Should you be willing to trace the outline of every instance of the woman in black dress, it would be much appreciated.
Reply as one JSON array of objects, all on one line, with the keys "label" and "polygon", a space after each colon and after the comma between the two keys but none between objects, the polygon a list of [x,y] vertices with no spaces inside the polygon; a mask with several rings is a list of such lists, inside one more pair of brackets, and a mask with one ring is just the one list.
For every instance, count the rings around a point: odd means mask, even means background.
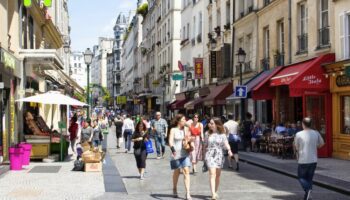
[{"label": "woman in black dress", "polygon": [[134,142],[133,149],[134,147],[134,154],[136,161],[137,167],[139,171],[140,176],[140,180],[143,180],[144,178],[144,173],[146,165],[147,154],[146,147],[144,143],[144,142],[148,141],[149,137],[147,131],[146,125],[141,121],[136,125],[135,131],[132,137],[132,142]]}]

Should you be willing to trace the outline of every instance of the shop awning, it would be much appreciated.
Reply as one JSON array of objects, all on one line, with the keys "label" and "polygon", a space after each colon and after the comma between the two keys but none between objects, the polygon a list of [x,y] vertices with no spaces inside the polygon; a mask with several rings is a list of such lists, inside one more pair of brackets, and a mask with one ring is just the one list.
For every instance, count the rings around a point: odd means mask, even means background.
[{"label": "shop awning", "polygon": [[[246,85],[247,87],[247,95],[249,99],[251,96],[251,90],[261,82],[267,78],[273,71],[273,69],[270,70],[264,71],[263,71],[259,73],[253,77],[243,85]],[[234,93],[225,99],[227,100],[231,100],[238,99],[240,98],[236,98]]]},{"label": "shop awning", "polygon": [[270,91],[271,89],[268,83],[269,83],[269,80],[283,68],[280,66],[279,66],[269,70],[269,74],[254,87],[251,90],[251,97],[255,100],[263,100],[272,99],[274,96],[273,92]]},{"label": "shop awning", "polygon": [[190,110],[194,110],[195,107],[199,105],[203,102],[203,98],[199,98],[192,100],[184,104],[185,109]]},{"label": "shop awning", "polygon": [[189,99],[186,99],[182,100],[177,100],[173,103],[171,104],[170,109],[173,110],[177,110],[184,109],[184,105],[188,102],[189,102]]},{"label": "shop awning", "polygon": [[329,90],[329,79],[325,77],[325,71],[321,65],[327,63],[334,62],[335,58],[335,54],[326,54],[313,59],[307,60],[307,61],[296,64],[283,68],[281,71],[271,78],[270,86],[275,86],[288,85],[291,97],[295,97],[302,96],[305,91],[319,92],[323,92]]},{"label": "shop awning", "polygon": [[226,84],[215,86],[210,87],[210,94],[203,99],[203,103],[205,106],[224,105],[226,104],[226,97],[227,97],[231,94],[233,90],[233,86],[232,83],[227,83],[229,84]]},{"label": "shop awning", "polygon": [[335,54],[327,54],[299,63],[298,63],[281,68],[273,73],[266,79],[253,89],[253,96],[252,94],[254,100],[271,99],[274,97],[274,87],[277,86],[288,85],[290,93],[289,96],[294,97],[302,96],[306,91],[315,92],[323,92],[329,90],[329,81],[324,75],[325,72],[321,65],[325,63],[333,62],[335,58]]}]

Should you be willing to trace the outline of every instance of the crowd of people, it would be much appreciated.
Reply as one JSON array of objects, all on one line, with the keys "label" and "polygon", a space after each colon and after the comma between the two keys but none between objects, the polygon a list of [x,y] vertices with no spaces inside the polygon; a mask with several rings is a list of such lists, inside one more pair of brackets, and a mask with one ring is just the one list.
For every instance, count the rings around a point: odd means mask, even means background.
[{"label": "crowd of people", "polygon": [[[186,193],[186,199],[191,199],[190,188],[190,174],[195,175],[198,173],[198,165],[203,160],[201,168],[203,172],[208,172],[212,199],[217,199],[220,182],[221,171],[226,160],[229,168],[233,169],[235,164],[235,170],[240,171],[238,152],[240,142],[245,150],[256,150],[262,137],[267,135],[272,138],[284,137],[288,136],[295,137],[295,150],[298,151],[298,160],[299,164],[298,173],[299,180],[305,191],[305,199],[308,199],[312,189],[312,178],[314,173],[317,160],[317,148],[320,148],[324,143],[319,133],[311,129],[311,118],[306,118],[301,122],[284,126],[284,124],[262,126],[258,121],[253,122],[251,113],[246,113],[246,120],[240,123],[234,120],[235,116],[230,113],[225,117],[218,118],[205,116],[201,120],[198,114],[191,115],[187,118],[185,115],[177,114],[173,119],[171,123],[163,118],[160,112],[156,112],[153,120],[146,116],[137,116],[133,117],[129,114],[119,115],[113,119],[115,127],[117,142],[117,149],[121,148],[120,144],[124,141],[124,149],[125,153],[130,152],[132,147],[140,179],[144,179],[147,158],[148,154],[146,146],[147,142],[153,139],[155,144],[156,149],[157,159],[164,159],[167,142],[171,152],[170,167],[173,172],[173,193],[174,197],[178,197],[178,192],[177,187],[180,174],[183,174]],[[102,129],[107,127],[108,121],[107,117],[90,120],[83,120],[81,130],[80,138],[75,137],[75,134],[71,134],[72,148],[78,139],[82,142],[90,142],[96,148],[100,146],[103,139]],[[69,132],[74,132],[79,126],[78,118],[73,116]]]}]

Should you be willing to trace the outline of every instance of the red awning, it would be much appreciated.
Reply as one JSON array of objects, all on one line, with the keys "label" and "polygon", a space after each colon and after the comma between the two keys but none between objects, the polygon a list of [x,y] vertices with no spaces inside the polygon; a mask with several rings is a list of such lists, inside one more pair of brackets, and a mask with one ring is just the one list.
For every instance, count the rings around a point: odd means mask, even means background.
[{"label": "red awning", "polygon": [[215,86],[210,87],[210,94],[203,99],[204,104],[205,106],[224,105],[226,104],[226,98],[231,95],[233,90],[233,86],[232,83],[227,83],[229,84],[226,84]]},{"label": "red awning", "polygon": [[335,59],[335,54],[327,54],[303,62],[277,69],[275,73],[271,74],[271,76],[266,79],[253,89],[253,100],[272,99],[274,96],[274,87],[276,86],[287,85],[289,88],[291,98],[301,96],[307,91],[314,92],[323,92],[329,90],[329,80],[324,75],[324,70],[321,65],[325,63],[333,62]]},{"label": "red awning", "polygon": [[176,103],[175,101],[172,105],[171,103],[170,109],[173,110],[177,110],[184,109],[185,102],[186,103],[190,100],[186,99],[183,99],[185,100],[176,100]]},{"label": "red awning", "polygon": [[329,79],[324,76],[325,72],[321,65],[330,62],[334,62],[335,58],[335,54],[326,54],[313,59],[312,59],[296,64],[283,68],[279,73],[272,77],[270,82],[270,86],[288,85],[291,97],[295,97],[302,96],[305,91],[319,92],[323,92],[328,91],[330,86]]},{"label": "red awning", "polygon": [[184,107],[188,110],[194,110],[195,107],[199,105],[203,102],[203,98],[198,98],[193,100],[192,100],[186,103],[185,103]]},{"label": "red awning", "polygon": [[252,89],[251,91],[252,97],[255,100],[265,100],[274,98],[274,93],[268,83],[269,83],[269,80],[283,68],[280,66],[276,67],[275,67],[269,75]]}]

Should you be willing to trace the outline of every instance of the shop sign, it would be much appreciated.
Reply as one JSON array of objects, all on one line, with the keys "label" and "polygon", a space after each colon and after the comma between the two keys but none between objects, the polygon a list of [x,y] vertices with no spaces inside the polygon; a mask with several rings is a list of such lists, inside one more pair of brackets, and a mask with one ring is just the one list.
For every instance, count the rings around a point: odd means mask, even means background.
[{"label": "shop sign", "polygon": [[[43,3],[42,5],[46,7],[51,7],[52,5],[52,0],[35,0],[39,3],[37,4],[42,3]],[[35,1],[33,0],[23,0],[25,8],[26,7],[31,7],[32,5],[32,1]]]},{"label": "shop sign", "polygon": [[161,104],[161,99],[157,98],[156,100],[156,104],[159,105]]},{"label": "shop sign", "polygon": [[15,85],[14,80],[11,80],[10,97],[10,142],[12,145],[15,141],[15,87],[14,89]]},{"label": "shop sign", "polygon": [[197,79],[202,79],[203,77],[203,58],[194,58],[194,62],[195,70],[194,68],[195,76],[194,78]]},{"label": "shop sign", "polygon": [[215,51],[211,51],[210,54],[210,78],[217,78],[217,70],[216,72],[217,64],[217,52]]},{"label": "shop sign", "polygon": [[350,77],[349,77],[345,75],[341,75],[337,77],[336,80],[336,85],[339,87],[350,86]]},{"label": "shop sign", "polygon": [[350,66],[345,66],[345,75],[348,77],[350,77]]},{"label": "shop sign", "polygon": [[309,85],[318,85],[322,84],[322,80],[314,75],[310,75],[308,76],[304,76],[302,80],[304,82],[308,82]]},{"label": "shop sign", "polygon": [[184,78],[182,74],[173,74],[172,77],[173,80],[176,81],[182,81],[183,79]]},{"label": "shop sign", "polygon": [[125,96],[117,96],[117,104],[122,105],[122,104],[126,104],[127,102],[127,97]]},{"label": "shop sign", "polygon": [[0,60],[5,66],[6,67],[13,69],[15,69],[16,65],[16,58],[7,52],[5,50],[1,49]]},{"label": "shop sign", "polygon": [[4,89],[4,82],[0,82],[0,89]]}]

